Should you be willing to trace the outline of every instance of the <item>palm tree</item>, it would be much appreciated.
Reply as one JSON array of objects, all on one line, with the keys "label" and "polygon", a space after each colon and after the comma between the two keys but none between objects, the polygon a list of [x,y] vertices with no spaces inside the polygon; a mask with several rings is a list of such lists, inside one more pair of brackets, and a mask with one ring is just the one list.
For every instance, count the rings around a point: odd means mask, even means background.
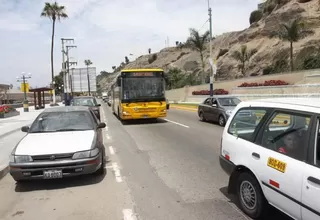
[{"label": "palm tree", "polygon": [[84,60],[84,62],[87,67],[87,77],[88,89],[89,97],[91,95],[90,86],[89,71],[89,66],[93,64],[91,60],[89,58],[88,60]]},{"label": "palm tree", "polygon": [[244,76],[246,72],[246,66],[247,62],[249,62],[251,58],[257,51],[256,49],[250,50],[249,51],[246,45],[242,45],[239,51],[235,51],[233,52],[232,57],[239,62],[240,62],[238,66],[238,67],[241,71],[242,75]]},{"label": "palm tree", "polygon": [[60,20],[68,17],[68,16],[65,11],[65,6],[61,6],[56,2],[52,3],[46,2],[41,14],[41,17],[45,17],[49,18],[52,22],[52,28],[51,47],[51,70],[52,86],[53,86],[54,79],[54,75],[53,56],[54,43],[55,29],[55,24],[57,20],[60,21]]},{"label": "palm tree", "polygon": [[290,68],[292,72],[294,70],[293,55],[293,43],[296,42],[297,42],[308,34],[313,32],[313,31],[306,29],[304,23],[299,19],[294,19],[294,20],[286,24],[281,24],[281,27],[279,32],[278,35],[279,38],[285,41],[289,41],[290,43]]},{"label": "palm tree", "polygon": [[196,50],[200,53],[200,57],[202,65],[202,75],[201,80],[203,85],[205,82],[205,75],[204,70],[205,66],[203,53],[206,48],[206,44],[209,40],[210,36],[210,32],[208,31],[207,31],[202,35],[201,36],[198,30],[191,28],[190,31],[190,36],[187,41],[187,45]]}]

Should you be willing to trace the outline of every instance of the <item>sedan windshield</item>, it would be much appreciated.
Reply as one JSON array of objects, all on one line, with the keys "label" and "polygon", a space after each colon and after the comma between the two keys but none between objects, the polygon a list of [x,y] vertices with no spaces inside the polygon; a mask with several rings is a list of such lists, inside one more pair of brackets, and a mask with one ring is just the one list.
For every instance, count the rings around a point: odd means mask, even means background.
[{"label": "sedan windshield", "polygon": [[73,100],[71,105],[76,106],[96,106],[97,104],[96,100],[93,98],[77,98],[73,99]]},{"label": "sedan windshield", "polygon": [[29,130],[30,133],[51,132],[67,131],[71,131],[94,130],[94,124],[92,120],[91,116],[88,112],[82,111],[73,111],[69,112],[47,112],[43,113],[34,121]]},{"label": "sedan windshield", "polygon": [[218,98],[218,102],[219,100],[220,105],[225,106],[237,106],[241,101],[240,99],[236,98]]}]

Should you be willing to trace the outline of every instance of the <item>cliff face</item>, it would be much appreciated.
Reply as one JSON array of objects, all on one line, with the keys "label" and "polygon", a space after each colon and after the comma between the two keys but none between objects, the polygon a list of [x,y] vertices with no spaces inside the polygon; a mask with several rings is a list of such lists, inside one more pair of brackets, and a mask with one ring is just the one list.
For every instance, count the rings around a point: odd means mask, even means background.
[{"label": "cliff face", "polygon": [[[279,59],[289,60],[289,50],[290,46],[289,42],[283,41],[276,37],[270,37],[274,32],[280,30],[280,23],[286,23],[295,18],[301,18],[309,29],[312,29],[314,33],[309,35],[293,44],[294,54],[294,65],[296,69],[302,69],[303,58],[307,55],[314,52],[320,44],[320,19],[319,0],[314,0],[304,3],[299,3],[299,0],[285,0],[286,3],[282,5],[276,5],[273,10],[264,13],[262,18],[258,22],[252,23],[250,27],[242,31],[225,33],[215,38],[212,43],[213,53],[213,57],[216,58],[220,55],[217,61],[218,70],[217,74],[219,79],[230,79],[242,77],[238,67],[239,62],[232,57],[233,51],[239,51],[242,45],[246,45],[249,50],[254,49],[257,51],[252,57],[247,66],[246,75],[262,75],[264,69],[275,65]],[[142,56],[125,66],[125,68],[159,67],[167,70],[175,67],[180,69],[184,72],[198,74],[201,70],[201,63],[199,53],[187,48],[170,47],[164,49],[157,53]],[[206,62],[205,71],[209,74],[210,67],[207,61],[209,57],[209,43],[205,52]],[[289,67],[285,67],[280,71],[288,71]],[[152,57],[156,58],[151,64],[149,61]],[[268,0],[267,4],[275,0]]]}]

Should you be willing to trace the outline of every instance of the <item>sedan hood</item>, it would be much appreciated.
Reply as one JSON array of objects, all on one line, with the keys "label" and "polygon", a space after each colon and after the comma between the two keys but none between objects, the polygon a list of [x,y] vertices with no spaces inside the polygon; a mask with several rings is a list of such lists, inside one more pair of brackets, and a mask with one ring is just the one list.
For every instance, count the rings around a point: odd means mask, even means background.
[{"label": "sedan hood", "polygon": [[75,152],[80,151],[90,150],[94,137],[95,133],[92,129],[87,131],[81,131],[45,133],[30,133],[25,136],[20,142],[17,147],[15,151],[15,155],[31,155],[29,156],[37,155],[58,154],[71,153]]}]

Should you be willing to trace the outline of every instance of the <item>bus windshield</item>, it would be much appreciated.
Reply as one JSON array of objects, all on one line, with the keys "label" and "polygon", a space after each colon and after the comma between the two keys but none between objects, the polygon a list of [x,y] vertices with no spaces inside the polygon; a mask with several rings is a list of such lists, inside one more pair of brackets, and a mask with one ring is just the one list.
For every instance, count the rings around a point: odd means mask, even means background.
[{"label": "bus windshield", "polygon": [[123,88],[123,99],[126,100],[151,99],[158,98],[164,98],[165,96],[164,79],[161,77],[125,77],[122,82]]}]

